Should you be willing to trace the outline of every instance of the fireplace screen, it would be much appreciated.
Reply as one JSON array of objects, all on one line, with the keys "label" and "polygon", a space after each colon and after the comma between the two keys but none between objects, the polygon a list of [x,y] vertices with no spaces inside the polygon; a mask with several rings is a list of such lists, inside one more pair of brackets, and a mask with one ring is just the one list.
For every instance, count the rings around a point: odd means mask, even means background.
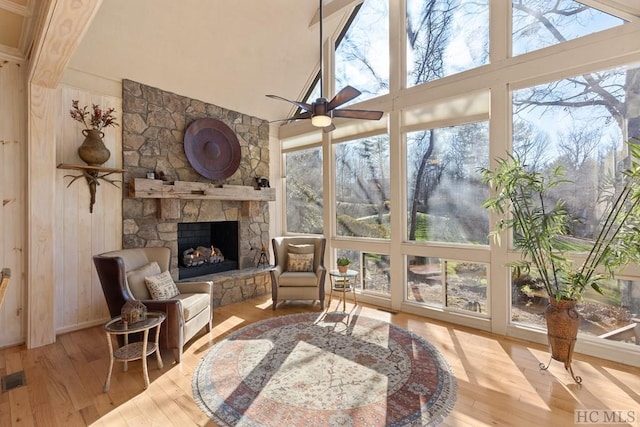
[{"label": "fireplace screen", "polygon": [[178,223],[179,279],[195,277],[230,270],[238,269],[238,251],[238,221],[222,221],[218,222]]}]

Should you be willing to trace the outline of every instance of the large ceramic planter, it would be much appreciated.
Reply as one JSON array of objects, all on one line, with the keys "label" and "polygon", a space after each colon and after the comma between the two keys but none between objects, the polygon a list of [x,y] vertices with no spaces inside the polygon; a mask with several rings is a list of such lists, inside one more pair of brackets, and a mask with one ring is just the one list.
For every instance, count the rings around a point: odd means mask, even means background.
[{"label": "large ceramic planter", "polygon": [[[562,300],[558,301],[550,297],[550,301],[545,310],[545,315],[547,326],[547,332],[551,354],[551,358],[563,363],[566,370],[570,371],[572,376],[576,382],[580,383],[582,381],[580,377],[574,375],[571,366],[572,357],[577,337],[580,319],[576,310],[577,300]],[[546,369],[547,368],[541,363],[541,368]]]},{"label": "large ceramic planter", "polygon": [[81,159],[90,166],[99,166],[105,163],[110,158],[110,152],[104,144],[102,138],[105,134],[103,132],[93,129],[84,129],[82,132],[85,137],[85,139],[82,144],[78,149],[78,154]]}]

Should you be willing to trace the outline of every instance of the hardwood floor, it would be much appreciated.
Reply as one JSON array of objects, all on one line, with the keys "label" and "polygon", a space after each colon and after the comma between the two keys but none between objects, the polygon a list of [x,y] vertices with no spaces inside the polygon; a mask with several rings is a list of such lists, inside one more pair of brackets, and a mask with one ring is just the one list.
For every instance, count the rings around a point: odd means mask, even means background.
[{"label": "hardwood floor", "polygon": [[[55,344],[31,350],[18,346],[0,350],[0,376],[24,370],[27,384],[0,394],[0,426],[137,426],[146,425],[169,426],[216,426],[200,410],[192,399],[191,376],[200,359],[212,345],[233,331],[255,321],[279,315],[310,311],[310,305],[304,302],[283,304],[274,314],[268,296],[215,309],[213,333],[200,335],[188,344],[181,366],[174,364],[171,352],[163,352],[164,369],[159,370],[153,356],[149,358],[150,387],[145,391],[140,362],[129,363],[129,372],[123,372],[120,363],[114,367],[110,392],[103,394],[102,389],[108,366],[108,348],[101,326],[59,336]],[[452,366],[458,381],[458,396],[456,406],[443,425],[456,426],[574,426],[574,410],[585,409],[635,411],[635,419],[628,425],[640,426],[640,369],[598,359],[576,355],[573,368],[583,379],[583,386],[577,386],[558,362],[553,362],[548,372],[538,370],[539,361],[548,362],[547,348],[543,346],[504,338],[403,313],[393,314],[362,304],[356,307],[347,305],[353,313],[387,321],[420,334],[440,350]],[[338,302],[334,299],[329,310],[336,310]]]}]

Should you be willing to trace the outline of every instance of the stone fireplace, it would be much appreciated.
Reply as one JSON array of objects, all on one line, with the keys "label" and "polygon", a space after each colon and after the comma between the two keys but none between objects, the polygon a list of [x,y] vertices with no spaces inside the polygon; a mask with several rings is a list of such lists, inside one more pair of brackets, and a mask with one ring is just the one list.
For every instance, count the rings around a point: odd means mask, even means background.
[{"label": "stone fireplace", "polygon": [[[255,267],[262,246],[268,246],[269,236],[269,214],[267,201],[238,199],[216,200],[195,197],[172,200],[170,205],[163,199],[136,197],[131,184],[135,178],[145,178],[149,172],[154,172],[156,177],[163,176],[162,184],[170,185],[174,182],[206,183],[218,186],[255,186],[255,177],[269,177],[269,127],[266,121],[125,79],[123,83],[123,167],[126,171],[123,175],[123,248],[159,246],[169,247],[172,253],[171,270],[174,279],[179,279],[181,248],[178,242],[179,224],[222,222],[236,222],[238,239],[236,260],[239,270]],[[183,142],[185,130],[193,120],[208,117],[218,119],[231,128],[237,137],[241,147],[241,162],[236,172],[224,181],[212,181],[198,174],[190,165],[185,155]]]}]

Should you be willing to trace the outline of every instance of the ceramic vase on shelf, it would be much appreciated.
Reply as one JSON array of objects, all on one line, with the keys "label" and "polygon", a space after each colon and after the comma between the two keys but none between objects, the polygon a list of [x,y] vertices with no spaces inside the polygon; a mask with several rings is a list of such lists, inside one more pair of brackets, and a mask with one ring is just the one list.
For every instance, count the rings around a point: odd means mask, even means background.
[{"label": "ceramic vase on shelf", "polygon": [[105,163],[110,158],[110,151],[107,149],[102,140],[104,133],[98,130],[92,129],[84,129],[82,132],[85,138],[82,144],[78,149],[78,154],[81,159],[90,166],[99,166]]}]

